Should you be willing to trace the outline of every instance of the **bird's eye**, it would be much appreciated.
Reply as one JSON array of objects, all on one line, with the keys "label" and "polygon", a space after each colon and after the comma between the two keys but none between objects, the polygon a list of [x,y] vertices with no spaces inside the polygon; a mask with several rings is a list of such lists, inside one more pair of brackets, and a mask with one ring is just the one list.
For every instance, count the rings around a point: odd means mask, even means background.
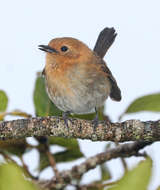
[{"label": "bird's eye", "polygon": [[61,49],[61,51],[66,52],[68,49],[68,47],[66,46],[62,46]]}]

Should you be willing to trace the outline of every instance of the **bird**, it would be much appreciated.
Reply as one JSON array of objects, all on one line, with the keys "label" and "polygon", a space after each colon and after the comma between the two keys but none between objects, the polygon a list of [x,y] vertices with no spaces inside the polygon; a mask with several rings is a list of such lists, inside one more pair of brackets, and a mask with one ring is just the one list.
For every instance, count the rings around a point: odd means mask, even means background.
[{"label": "bird", "polygon": [[63,111],[62,115],[67,126],[67,119],[70,114],[86,114],[94,112],[97,114],[93,120],[96,127],[98,120],[98,109],[103,106],[105,102],[108,97],[115,101],[121,101],[121,91],[112,73],[103,58],[110,47],[113,43],[117,35],[115,29],[106,27],[100,32],[93,50],[90,49],[86,44],[79,40],[71,37],[65,37],[55,38],[50,41],[48,45],[39,45],[39,49],[46,52],[46,61],[44,70],[42,72],[45,78],[46,90],[48,95],[51,100],[59,109]]}]

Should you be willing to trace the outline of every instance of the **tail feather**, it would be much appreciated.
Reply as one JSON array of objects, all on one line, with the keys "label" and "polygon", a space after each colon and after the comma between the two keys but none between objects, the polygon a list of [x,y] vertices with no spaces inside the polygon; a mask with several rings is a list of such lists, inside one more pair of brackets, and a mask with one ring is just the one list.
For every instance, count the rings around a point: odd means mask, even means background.
[{"label": "tail feather", "polygon": [[115,33],[115,29],[113,28],[114,27],[110,28],[107,27],[103,29],[100,33],[98,37],[97,41],[95,45],[94,50],[97,54],[99,56],[102,58],[103,58],[110,47],[113,43],[117,35],[117,33]]},{"label": "tail feather", "polygon": [[[106,27],[100,33],[97,40],[96,44],[94,48],[94,53],[95,51],[97,55],[103,59],[103,58],[110,47],[113,43],[117,35],[114,28],[110,28]],[[101,63],[103,68],[103,71],[107,73],[109,79],[111,84],[111,87],[110,98],[116,101],[120,101],[121,99],[121,91],[117,84],[117,83],[111,72],[107,66],[106,65],[104,61],[102,59]]]}]

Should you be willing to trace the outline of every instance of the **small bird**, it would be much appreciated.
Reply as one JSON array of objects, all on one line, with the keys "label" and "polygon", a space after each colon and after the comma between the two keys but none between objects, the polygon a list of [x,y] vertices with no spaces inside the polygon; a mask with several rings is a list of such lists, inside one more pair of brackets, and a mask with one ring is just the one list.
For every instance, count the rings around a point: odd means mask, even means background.
[{"label": "small bird", "polygon": [[45,77],[46,87],[47,92],[51,100],[59,109],[63,111],[63,118],[67,124],[67,115],[71,113],[78,114],[85,114],[89,113],[96,112],[95,123],[99,122],[98,121],[98,116],[97,109],[104,105],[105,100],[110,96],[110,98],[116,101],[121,101],[121,92],[114,77],[103,59],[107,51],[114,41],[116,36],[115,29],[113,28],[104,28],[99,35],[93,51],[86,45],[82,42],[74,38],[69,37],[57,38],[51,40],[48,45],[39,45],[39,49],[46,52],[46,63],[44,68],[43,73]]}]

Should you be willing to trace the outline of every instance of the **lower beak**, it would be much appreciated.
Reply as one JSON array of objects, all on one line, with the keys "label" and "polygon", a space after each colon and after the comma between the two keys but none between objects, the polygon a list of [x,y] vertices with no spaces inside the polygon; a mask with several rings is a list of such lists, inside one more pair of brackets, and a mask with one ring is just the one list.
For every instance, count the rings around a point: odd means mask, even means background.
[{"label": "lower beak", "polygon": [[45,45],[40,45],[38,46],[40,50],[50,53],[57,53],[57,49],[56,51],[55,49],[50,47],[51,46]]}]

